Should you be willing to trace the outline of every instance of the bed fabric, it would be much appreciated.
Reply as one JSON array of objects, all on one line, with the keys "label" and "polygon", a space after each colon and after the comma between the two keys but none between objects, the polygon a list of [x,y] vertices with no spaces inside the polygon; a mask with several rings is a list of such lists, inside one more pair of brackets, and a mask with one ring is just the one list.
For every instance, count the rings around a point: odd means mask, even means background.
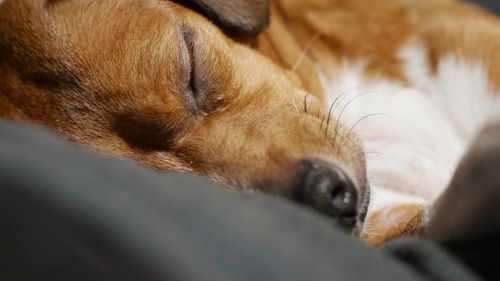
[{"label": "bed fabric", "polygon": [[126,159],[105,158],[75,147],[61,138],[38,127],[0,122],[0,250],[0,280],[20,281],[39,280],[120,280],[292,280],[397,280],[401,281],[434,280],[478,280],[473,273],[440,247],[430,241],[410,239],[397,241],[381,249],[373,249],[348,236],[326,219],[305,208],[281,199],[264,195],[229,192],[206,179],[184,174],[170,174],[155,172]]}]

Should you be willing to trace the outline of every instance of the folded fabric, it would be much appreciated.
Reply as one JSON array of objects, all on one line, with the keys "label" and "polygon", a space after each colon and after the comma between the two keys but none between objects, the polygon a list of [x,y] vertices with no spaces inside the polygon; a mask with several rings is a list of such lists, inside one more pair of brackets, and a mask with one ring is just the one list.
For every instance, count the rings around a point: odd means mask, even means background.
[{"label": "folded fabric", "polygon": [[[478,280],[468,270],[434,244],[423,241],[411,241],[423,256],[434,257],[432,266],[422,266],[421,260],[408,259],[409,243],[403,241],[389,250],[376,250],[349,236],[338,229],[327,219],[306,208],[281,199],[264,195],[229,192],[208,180],[186,174],[161,173],[143,167],[129,160],[106,158],[77,148],[58,137],[34,126],[0,123],[0,276],[0,280],[20,281],[39,280],[121,280],[330,280]],[[398,253],[397,249],[402,249],[406,256]]]}]

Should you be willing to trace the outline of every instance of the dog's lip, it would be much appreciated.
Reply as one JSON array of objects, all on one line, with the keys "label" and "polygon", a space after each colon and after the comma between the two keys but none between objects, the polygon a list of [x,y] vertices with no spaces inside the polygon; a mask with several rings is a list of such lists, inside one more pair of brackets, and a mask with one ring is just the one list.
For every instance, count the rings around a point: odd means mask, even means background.
[{"label": "dog's lip", "polygon": [[368,211],[368,207],[369,207],[371,193],[370,191],[370,187],[369,183],[365,183],[363,190],[364,191],[361,198],[360,197],[360,202],[358,208],[358,212],[355,225],[351,232],[351,235],[359,238],[363,229]]}]

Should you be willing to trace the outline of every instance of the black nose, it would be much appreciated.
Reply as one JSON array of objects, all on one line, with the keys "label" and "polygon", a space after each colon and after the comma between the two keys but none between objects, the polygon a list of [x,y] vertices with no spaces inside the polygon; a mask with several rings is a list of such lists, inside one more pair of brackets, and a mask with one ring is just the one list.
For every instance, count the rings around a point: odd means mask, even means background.
[{"label": "black nose", "polygon": [[351,230],[354,226],[356,222],[358,199],[358,194],[354,185],[347,175],[339,168],[333,165],[317,160],[304,161],[301,168],[302,172],[300,173],[302,177],[298,192],[298,200],[303,203],[309,205],[318,211],[333,217],[343,226]]}]

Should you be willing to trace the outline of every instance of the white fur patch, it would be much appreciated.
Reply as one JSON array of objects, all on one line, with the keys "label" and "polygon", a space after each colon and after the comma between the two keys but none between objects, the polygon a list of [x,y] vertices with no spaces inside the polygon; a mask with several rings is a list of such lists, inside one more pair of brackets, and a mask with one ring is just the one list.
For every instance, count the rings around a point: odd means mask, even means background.
[{"label": "white fur patch", "polygon": [[413,86],[409,87],[384,78],[368,80],[364,75],[364,63],[344,60],[342,64],[343,72],[334,77],[322,80],[327,96],[328,106],[340,96],[334,109],[334,114],[349,128],[354,125],[353,131],[359,135],[364,143],[367,161],[367,171],[373,194],[369,212],[382,208],[391,204],[408,203],[431,203],[446,188],[459,160],[470,142],[495,109],[500,109],[500,99],[494,98],[490,90],[488,78],[480,63],[466,62],[453,54],[440,59],[436,73],[431,76],[426,50],[416,42],[410,42],[399,54],[405,65],[405,73]]}]

